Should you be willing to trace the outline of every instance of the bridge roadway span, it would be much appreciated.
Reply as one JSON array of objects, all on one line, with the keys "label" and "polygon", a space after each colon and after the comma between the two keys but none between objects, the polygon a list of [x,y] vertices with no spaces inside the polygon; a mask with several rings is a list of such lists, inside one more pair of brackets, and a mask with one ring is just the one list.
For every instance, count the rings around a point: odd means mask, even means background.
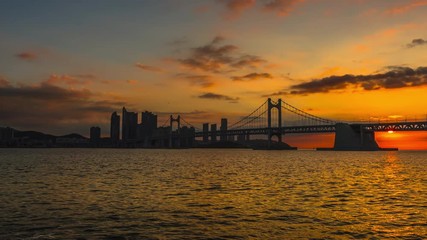
[{"label": "bridge roadway span", "polygon": [[[223,132],[221,131],[216,131],[215,134],[236,135],[259,135],[273,133],[289,134],[302,133],[322,133],[335,132],[336,130],[335,124],[331,124],[327,125],[298,126],[289,126],[280,128],[274,127],[239,129],[231,129]],[[350,123],[349,125],[360,129],[366,131],[427,131],[427,121],[422,122],[406,122],[384,123]],[[196,132],[194,137],[202,137],[207,134],[213,134],[209,131],[207,132]]]}]

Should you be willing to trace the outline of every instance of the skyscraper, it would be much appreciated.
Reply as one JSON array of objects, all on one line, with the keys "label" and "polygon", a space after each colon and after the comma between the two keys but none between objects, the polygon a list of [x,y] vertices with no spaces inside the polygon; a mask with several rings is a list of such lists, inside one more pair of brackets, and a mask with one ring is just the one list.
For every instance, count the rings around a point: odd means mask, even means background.
[{"label": "skyscraper", "polygon": [[227,136],[226,134],[228,126],[228,122],[226,118],[222,118],[221,120],[220,133],[220,141],[227,141]]},{"label": "skyscraper", "polygon": [[115,111],[113,114],[112,112],[111,118],[110,133],[110,137],[112,142],[115,143],[119,142],[120,136],[120,117]]},{"label": "skyscraper", "polygon": [[137,127],[138,117],[137,113],[133,112],[128,112],[125,107],[123,107],[122,112],[122,140],[125,141],[132,140],[136,140],[137,134]]}]

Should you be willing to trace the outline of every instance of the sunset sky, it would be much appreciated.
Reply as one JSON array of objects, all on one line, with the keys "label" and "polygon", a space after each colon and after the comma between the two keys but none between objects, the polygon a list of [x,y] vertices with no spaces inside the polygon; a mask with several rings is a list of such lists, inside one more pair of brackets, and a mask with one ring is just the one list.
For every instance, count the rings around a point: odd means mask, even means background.
[{"label": "sunset sky", "polygon": [[[170,113],[179,113],[192,123],[199,125],[203,122],[219,122],[221,117],[228,117],[230,123],[249,113],[264,102],[268,97],[281,99],[314,115],[343,121],[368,120],[376,121],[416,119],[427,120],[427,0],[170,0],[78,0],[68,1],[46,0],[1,0],[0,5],[0,126],[9,126],[24,130],[36,130],[54,134],[78,133],[88,135],[89,126],[100,125],[104,136],[108,136],[110,115],[124,106],[131,111],[152,111],[159,114],[161,120]],[[377,133],[377,140],[383,148],[395,146],[405,149],[427,149],[427,133],[396,133]],[[290,141],[304,147],[310,147],[330,145],[331,136],[319,136],[311,138],[298,136],[290,137]]]}]

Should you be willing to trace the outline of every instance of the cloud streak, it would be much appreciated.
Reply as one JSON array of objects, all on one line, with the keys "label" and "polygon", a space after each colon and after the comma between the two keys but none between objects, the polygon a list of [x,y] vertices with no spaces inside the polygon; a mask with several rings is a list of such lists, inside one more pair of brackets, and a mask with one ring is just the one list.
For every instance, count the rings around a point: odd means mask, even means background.
[{"label": "cloud streak", "polygon": [[140,63],[136,63],[135,66],[143,70],[153,72],[165,72],[162,69],[154,66],[147,65]]},{"label": "cloud streak", "polygon": [[287,94],[302,94],[327,93],[336,90],[341,90],[349,88],[361,88],[369,91],[383,89],[390,89],[403,88],[427,85],[427,67],[421,67],[414,69],[408,67],[394,66],[390,66],[386,72],[382,73],[367,75],[354,75],[348,74],[340,76],[331,76],[320,79],[316,79],[308,82],[291,86]]},{"label": "cloud streak", "polygon": [[235,76],[231,78],[234,81],[253,81],[263,79],[271,79],[274,77],[269,73],[252,73],[242,76]]},{"label": "cloud streak", "polygon": [[38,54],[37,54],[34,52],[23,52],[16,54],[16,57],[22,60],[27,61],[33,61],[39,58]]},{"label": "cloud streak", "polygon": [[263,8],[265,11],[272,12],[279,16],[285,16],[289,14],[297,3],[303,2],[305,0],[266,0],[268,1],[263,1],[267,3],[265,3]]},{"label": "cloud streak", "polygon": [[176,77],[183,79],[189,82],[191,85],[195,86],[199,86],[203,88],[207,88],[211,87],[215,85],[215,83],[213,80],[212,76],[208,75],[194,75],[182,73],[178,74],[176,74]]},{"label": "cloud streak", "polygon": [[204,99],[221,100],[229,101],[233,103],[235,103],[240,99],[237,97],[234,98],[226,95],[218,94],[210,92],[209,92],[198,96],[198,98]]},{"label": "cloud streak", "polygon": [[216,2],[221,4],[225,6],[226,12],[225,17],[226,19],[233,20],[241,16],[244,12],[249,10],[255,7],[256,9],[261,11],[273,13],[279,16],[285,16],[289,14],[294,8],[296,4],[306,1],[304,0],[257,0],[259,1],[253,0],[216,0]]},{"label": "cloud streak", "polygon": [[425,40],[420,38],[418,39],[413,39],[412,42],[406,45],[408,47],[406,48],[411,48],[423,45],[426,45],[427,44],[427,40]]},{"label": "cloud streak", "polygon": [[427,6],[427,0],[412,0],[410,1],[405,1],[405,3],[394,7],[387,10],[387,13],[392,14],[402,14],[408,12],[412,10],[420,7]]}]

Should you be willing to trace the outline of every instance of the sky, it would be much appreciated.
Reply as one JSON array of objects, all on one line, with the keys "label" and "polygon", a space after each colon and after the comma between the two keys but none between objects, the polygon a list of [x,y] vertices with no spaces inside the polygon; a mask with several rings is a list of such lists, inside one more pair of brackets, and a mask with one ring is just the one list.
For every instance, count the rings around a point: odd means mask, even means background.
[{"label": "sky", "polygon": [[[0,5],[0,125],[26,130],[36,130],[54,134],[66,134],[72,132],[88,135],[89,126],[101,125],[103,135],[108,136],[110,115],[124,106],[131,111],[151,111],[157,113],[161,121],[171,113],[180,114],[196,126],[204,122],[220,122],[220,117],[227,117],[231,123],[253,111],[269,97],[275,100],[279,98],[313,115],[341,121],[377,121],[427,119],[427,20],[427,0],[152,0],[81,0],[67,1],[45,0],[1,0]],[[427,149],[427,133],[399,133],[377,133],[377,139],[381,147],[400,146],[404,149]],[[290,136],[288,141],[304,147],[331,145],[332,136]]]}]

